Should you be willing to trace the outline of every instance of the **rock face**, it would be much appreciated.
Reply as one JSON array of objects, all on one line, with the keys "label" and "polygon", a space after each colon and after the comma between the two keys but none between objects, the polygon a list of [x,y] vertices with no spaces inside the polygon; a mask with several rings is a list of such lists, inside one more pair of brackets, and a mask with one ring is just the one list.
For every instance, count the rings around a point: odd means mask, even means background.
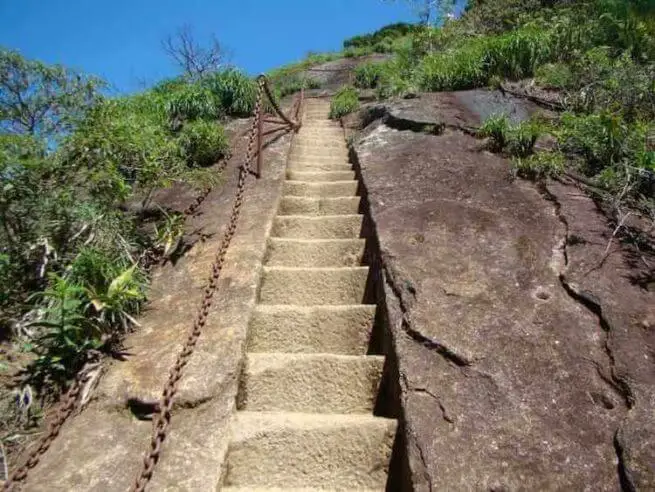
[{"label": "rock face", "polygon": [[302,74],[317,81],[321,84],[321,90],[335,90],[343,85],[352,83],[352,75],[355,68],[360,65],[369,62],[380,62],[390,58],[390,55],[380,54],[373,54],[365,56],[338,59],[313,66],[302,72]]},{"label": "rock face", "polygon": [[[476,100],[494,101],[497,106],[515,107],[518,101],[482,94],[435,94],[396,103],[369,106],[345,124],[366,127],[356,136],[354,148],[380,244],[380,264],[387,294],[390,330],[400,376],[400,393],[413,489],[417,490],[649,490],[655,486],[654,370],[653,365],[655,296],[631,282],[628,252],[617,244],[602,266],[598,266],[612,232],[590,199],[576,188],[555,182],[540,191],[531,183],[511,180],[508,161],[480,149],[480,143],[464,132],[481,121]],[[515,108],[518,116],[530,114],[536,107]]]}]

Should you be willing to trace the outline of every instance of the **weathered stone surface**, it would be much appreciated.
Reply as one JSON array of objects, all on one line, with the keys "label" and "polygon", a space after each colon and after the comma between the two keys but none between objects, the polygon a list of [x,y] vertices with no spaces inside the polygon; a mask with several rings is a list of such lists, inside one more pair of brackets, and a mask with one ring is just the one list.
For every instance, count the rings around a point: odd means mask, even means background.
[{"label": "weathered stone surface", "polygon": [[348,58],[343,58],[315,65],[306,71],[301,72],[302,75],[307,76],[318,81],[321,85],[321,89],[317,91],[307,91],[308,95],[326,90],[334,90],[345,84],[351,83],[353,70],[362,63],[388,60],[390,56],[385,54],[373,54],[367,56]]},{"label": "weathered stone surface", "polygon": [[343,119],[344,126],[348,129],[359,129],[379,119],[388,127],[400,130],[410,130],[438,135],[445,128],[453,128],[471,132],[489,116],[497,114],[506,114],[512,122],[523,121],[536,114],[550,115],[547,111],[534,104],[509,95],[485,89],[475,89],[466,91],[420,94],[417,98],[381,103],[369,103],[364,105],[362,111],[350,114]]},{"label": "weathered stone surface", "polygon": [[[128,402],[158,402],[169,371],[196,316],[214,256],[222,239],[231,210],[239,167],[243,161],[246,139],[240,138],[235,152],[225,172],[227,179],[224,185],[211,192],[194,217],[187,221],[188,237],[204,237],[174,264],[170,263],[157,271],[151,285],[149,302],[139,321],[142,326],[125,340],[126,360],[112,363],[100,382],[90,407],[65,425],[63,432],[30,475],[24,490],[79,491],[95,490],[112,491],[127,490],[140,466],[149,443],[152,424],[148,421],[140,421],[130,412]],[[265,151],[263,179],[250,178],[236,234],[229,249],[207,323],[180,382],[171,424],[150,490],[215,490],[219,483],[229,435],[229,422],[235,406],[239,372],[243,362],[247,327],[253,309],[267,235],[271,226],[281,188],[290,136],[286,135],[272,141]],[[178,189],[183,198],[169,192],[160,194],[157,199],[181,210],[188,204],[190,195]],[[237,122],[237,133],[242,133],[248,122]]]},{"label": "weathered stone surface", "polygon": [[[631,481],[638,490],[653,488],[653,401],[646,388],[653,388],[652,339],[628,330],[628,320],[615,313],[640,313],[631,326],[646,317],[645,306],[655,306],[652,293],[646,294],[623,278],[627,272],[608,267],[589,279],[588,289],[613,308],[617,327],[608,335],[595,312],[565,289],[559,274],[570,276],[586,268],[573,266],[589,256],[584,243],[574,257],[566,245],[577,211],[563,219],[567,205],[546,200],[531,183],[511,180],[507,161],[481,150],[476,139],[447,127],[473,123],[480,115],[458,103],[460,94],[442,94],[401,102],[391,113],[422,122],[445,122],[445,132],[438,136],[412,131],[399,131],[379,122],[371,123],[355,144],[372,216],[379,237],[392,336],[398,363],[412,480],[415,490],[616,490]],[[585,214],[579,219],[590,226],[590,240],[603,251],[607,242],[597,235],[611,233],[596,210],[593,223]],[[625,398],[624,382],[638,396],[635,407]],[[581,194],[571,187],[562,192],[567,196]],[[627,374],[620,385],[611,374]],[[623,292],[635,301],[626,303]],[[570,200],[583,203],[578,195]]]},{"label": "weathered stone surface", "polygon": [[548,190],[558,205],[561,218],[567,226],[567,266],[562,279],[563,284],[595,314],[603,330],[601,342],[606,352],[609,364],[603,376],[613,385],[626,403],[629,409],[617,432],[615,442],[625,489],[631,490],[652,490],[655,486],[655,341],[653,325],[655,318],[655,294],[639,286],[640,279],[653,274],[647,269],[655,260],[652,254],[621,243],[619,239],[612,238],[614,228],[609,226],[605,217],[599,213],[596,204],[584,194],[560,183],[549,183]]}]

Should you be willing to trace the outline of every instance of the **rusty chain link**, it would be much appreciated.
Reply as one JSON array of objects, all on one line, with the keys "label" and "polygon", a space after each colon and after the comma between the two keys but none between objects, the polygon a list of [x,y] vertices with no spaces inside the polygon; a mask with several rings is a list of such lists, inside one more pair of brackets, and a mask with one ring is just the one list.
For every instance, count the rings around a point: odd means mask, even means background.
[{"label": "rusty chain link", "polygon": [[[174,400],[183,371],[195,349],[196,344],[207,321],[209,312],[228,248],[235,233],[242,206],[248,175],[252,172],[251,167],[260,119],[263,117],[262,99],[264,92],[275,111],[285,123],[296,131],[300,126],[299,107],[295,111],[296,121],[290,120],[281,110],[270,90],[265,76],[259,76],[257,80],[257,92],[254,117],[251,125],[246,155],[244,163],[240,168],[235,196],[228,226],[211,268],[211,274],[205,288],[202,303],[195,321],[179,354],[170,372],[162,393],[157,415],[154,422],[149,451],[145,455],[141,470],[130,488],[131,492],[143,492],[151,478],[159,458],[171,419],[171,414]],[[96,351],[89,351],[86,363],[62,398],[46,435],[39,441],[39,445],[30,453],[24,464],[13,473],[8,481],[3,484],[3,492],[15,491],[17,484],[26,479],[30,469],[35,467],[56,438],[67,419],[75,412],[79,405],[80,393],[91,376],[92,371],[100,365],[100,353]],[[210,186],[203,190],[183,212],[185,216],[193,215],[212,190]],[[219,171],[223,171],[232,154],[226,156],[219,166]],[[299,102],[300,107],[303,98],[301,94]]]},{"label": "rusty chain link", "polygon": [[88,352],[87,357],[87,361],[72,383],[68,390],[61,399],[54,418],[49,424],[47,433],[41,438],[37,447],[29,454],[27,459],[24,464],[13,472],[8,481],[4,483],[3,490],[7,492],[16,490],[17,484],[25,480],[30,470],[38,464],[42,455],[48,450],[52,443],[58,435],[63,425],[68,418],[76,409],[78,405],[80,392],[88,380],[91,376],[91,371],[97,367],[100,363],[100,352],[93,350]]},{"label": "rusty chain link", "polygon": [[[183,212],[186,217],[193,215],[207,197],[212,190],[212,186],[209,186],[201,191],[196,197],[193,201]],[[228,162],[232,156],[231,151],[226,155],[225,155],[217,167],[216,172],[219,174],[223,172]]]},{"label": "rusty chain link", "polygon": [[297,121],[293,121],[286,116],[281,110],[270,89],[266,82],[266,77],[260,76],[259,80],[263,81],[261,85],[267,96],[271,105],[280,118],[287,124],[293,128],[297,130],[300,126]]},{"label": "rusty chain link", "polygon": [[[163,390],[158,413],[154,422],[149,451],[145,455],[141,469],[130,489],[131,492],[143,492],[152,477],[156,465],[158,461],[171,419],[171,414],[174,400],[183,371],[195,349],[197,342],[206,323],[219,277],[222,270],[228,248],[235,233],[238,220],[240,216],[248,175],[252,172],[251,167],[260,119],[262,118],[262,100],[264,91],[277,112],[282,113],[271,96],[265,77],[258,77],[258,87],[255,108],[255,113],[249,135],[248,145],[244,163],[240,168],[237,187],[228,226],[211,268],[211,275],[204,291],[203,300],[198,315],[172,368]],[[298,124],[289,120],[289,124],[296,128]]]}]

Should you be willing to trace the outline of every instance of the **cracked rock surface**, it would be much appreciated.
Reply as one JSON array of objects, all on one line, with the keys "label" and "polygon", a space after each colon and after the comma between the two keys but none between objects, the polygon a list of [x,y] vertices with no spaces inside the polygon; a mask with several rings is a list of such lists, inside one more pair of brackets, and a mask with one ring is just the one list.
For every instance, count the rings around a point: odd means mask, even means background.
[{"label": "cracked rock surface", "polygon": [[[480,124],[473,104],[461,102],[503,98],[457,94],[432,94],[379,107],[361,117],[366,127],[357,136],[354,147],[379,238],[391,332],[400,375],[400,398],[404,415],[411,479],[415,490],[650,490],[655,486],[653,331],[654,295],[629,282],[630,267],[619,245],[599,270],[587,273],[602,256],[612,231],[591,200],[576,188],[556,183],[541,191],[531,183],[509,180],[509,162],[480,149],[480,142],[459,130]],[[584,241],[570,246],[572,233]],[[532,107],[516,109],[516,114],[533,112]]]}]

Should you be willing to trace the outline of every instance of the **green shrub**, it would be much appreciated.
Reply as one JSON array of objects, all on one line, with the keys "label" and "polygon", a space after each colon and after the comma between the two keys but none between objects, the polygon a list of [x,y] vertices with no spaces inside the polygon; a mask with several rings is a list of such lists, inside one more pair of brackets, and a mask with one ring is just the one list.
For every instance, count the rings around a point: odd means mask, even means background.
[{"label": "green shrub", "polygon": [[155,84],[151,89],[151,91],[157,94],[164,96],[172,94],[179,90],[183,90],[189,83],[187,79],[181,75],[177,77],[165,79]]},{"label": "green shrub", "polygon": [[271,83],[279,98],[298,92],[302,89],[316,89],[321,87],[320,82],[314,78],[294,73],[293,74],[280,76],[270,79]]},{"label": "green shrub", "polygon": [[349,58],[360,57],[370,55],[374,53],[374,48],[371,46],[363,46],[361,47],[349,47],[344,49],[343,54],[344,58]]},{"label": "green shrub", "polygon": [[553,177],[561,174],[564,170],[565,160],[564,155],[558,152],[540,152],[526,157],[521,157],[514,159],[513,164],[514,171],[520,176],[527,179],[539,179],[547,177]]},{"label": "green shrub", "polygon": [[484,124],[480,128],[478,134],[483,137],[488,137],[490,140],[490,150],[497,152],[501,152],[507,150],[509,154],[518,157],[526,157],[533,152],[534,145],[541,132],[541,126],[535,121],[524,121],[513,126],[505,114],[493,115],[485,120]]},{"label": "green shrub", "polygon": [[551,55],[548,34],[536,29],[521,29],[503,35],[466,40],[461,46],[445,52],[426,56],[419,65],[417,75],[421,89],[433,91],[469,89],[486,85],[492,75],[497,75],[508,78],[520,78],[532,75],[536,66],[548,61]]},{"label": "green shrub", "polygon": [[602,169],[622,161],[628,150],[626,146],[630,129],[620,117],[608,112],[598,114],[584,115],[576,115],[569,113],[563,115],[558,131],[558,138],[563,149],[568,152],[580,154],[584,157],[587,167],[585,172],[594,175]]},{"label": "green shrub", "polygon": [[199,120],[187,123],[183,126],[178,138],[182,152],[189,165],[196,167],[204,167],[209,166],[217,162],[217,160],[227,152],[229,147],[227,138],[222,127],[215,122],[211,122]]},{"label": "green shrub", "polygon": [[307,54],[303,62],[304,66],[311,66],[329,62],[337,59],[341,58],[341,54],[338,52],[329,52],[319,53],[310,51]]},{"label": "green shrub", "polygon": [[[413,24],[403,23],[398,23],[385,26],[371,34],[360,35],[347,39],[343,42],[344,49],[355,48],[365,48],[378,46],[380,50],[390,48],[394,40],[398,38],[404,37],[416,31],[421,29],[421,27]],[[380,52],[388,52],[386,51],[377,51]]]},{"label": "green shrub", "polygon": [[330,52],[324,53],[317,53],[309,52],[303,60],[280,67],[270,71],[268,73],[269,78],[274,79],[280,77],[294,74],[313,66],[335,60],[343,57],[343,53],[334,53]]},{"label": "green shrub", "polygon": [[359,102],[358,93],[356,89],[352,87],[343,87],[336,93],[331,102],[329,117],[332,119],[337,119],[342,117],[359,109]]},{"label": "green shrub", "polygon": [[215,96],[218,106],[223,109],[224,114],[231,116],[249,116],[254,109],[257,89],[256,82],[240,71],[235,69],[226,69],[209,75],[203,79],[202,84]]},{"label": "green shrub", "polygon": [[67,165],[85,173],[90,194],[108,201],[124,199],[129,191],[129,185],[138,185],[143,189],[167,186],[172,180],[180,178],[185,168],[175,141],[168,129],[168,116],[160,97],[151,93],[122,99],[109,100],[97,106],[80,126],[63,144],[61,154]]},{"label": "green shrub", "polygon": [[610,58],[606,48],[590,50],[572,63],[579,90],[569,96],[569,105],[571,109],[584,112],[608,109],[614,112],[619,112],[629,121],[655,118],[655,84],[651,81],[655,80],[655,66],[651,64],[637,64],[630,55],[624,54],[614,59]]},{"label": "green shrub", "polygon": [[373,45],[373,52],[378,53],[389,53],[393,52],[393,44],[392,40],[388,39],[384,39],[386,40],[380,41],[378,42]]},{"label": "green shrub", "polygon": [[568,65],[561,63],[548,63],[541,66],[535,71],[535,79],[538,84],[547,88],[564,89],[568,88],[574,85],[576,81],[572,72]]},{"label": "green shrub", "polygon": [[491,150],[499,152],[503,150],[509,140],[510,126],[508,117],[504,114],[493,115],[485,120],[485,121],[479,130],[478,135],[482,137],[490,138]]},{"label": "green shrub", "polygon": [[512,127],[509,134],[509,140],[507,143],[508,152],[512,155],[518,157],[526,157],[533,153],[535,142],[542,132],[540,126],[534,121],[524,121]]},{"label": "green shrub", "polygon": [[411,57],[400,54],[393,59],[379,64],[380,76],[379,74],[378,85],[376,91],[378,98],[382,99],[390,97],[404,97],[418,90],[413,75],[414,60]]},{"label": "green shrub", "polygon": [[85,285],[89,288],[98,290],[106,287],[113,279],[130,266],[128,258],[113,251],[105,251],[96,246],[83,246],[79,251],[74,259],[68,268],[67,275],[67,280],[74,284],[81,285]]},{"label": "green shrub", "polygon": [[354,85],[359,88],[367,89],[376,88],[379,84],[383,69],[380,63],[369,62],[361,65],[356,68],[354,72]]},{"label": "green shrub", "polygon": [[[49,287],[42,292],[34,295],[32,299],[42,299],[40,318],[29,326],[37,331],[36,342],[32,348],[38,357],[30,364],[31,381],[39,386],[48,383],[62,384],[78,371],[84,362],[87,351],[91,349],[98,349],[114,336],[117,326],[125,331],[136,322],[130,313],[136,313],[145,298],[145,278],[140,270],[134,265],[120,272],[116,276],[105,278],[103,285],[89,286],[52,273],[49,277]],[[100,267],[87,267],[94,268],[97,274]],[[90,261],[98,260],[97,256]],[[105,257],[99,261],[106,261]]]},{"label": "green shrub", "polygon": [[566,152],[580,155],[584,160],[583,172],[588,175],[594,176],[609,168],[627,168],[652,170],[653,162],[653,152],[648,142],[654,133],[655,127],[651,122],[638,122],[632,123],[623,118],[618,114],[606,111],[587,115],[564,114],[557,129],[557,135],[562,149]]},{"label": "green shrub", "polygon": [[217,100],[209,89],[198,84],[190,83],[177,88],[169,97],[166,103],[166,107],[170,118],[174,120],[217,119],[220,115],[222,111],[222,107],[217,104]]}]

